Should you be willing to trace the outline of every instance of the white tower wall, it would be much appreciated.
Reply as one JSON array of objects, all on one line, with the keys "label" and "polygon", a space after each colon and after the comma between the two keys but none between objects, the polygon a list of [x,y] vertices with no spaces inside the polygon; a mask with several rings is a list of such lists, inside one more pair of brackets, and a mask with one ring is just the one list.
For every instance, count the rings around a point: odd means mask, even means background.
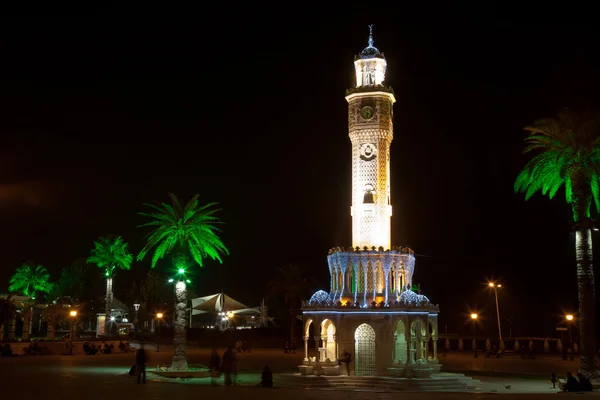
[{"label": "white tower wall", "polygon": [[390,147],[393,137],[392,109],[395,99],[393,93],[373,87],[373,91],[362,91],[350,94],[346,98],[349,104],[349,135],[352,145],[352,245],[361,247],[391,248],[391,221],[392,209],[390,195]]}]

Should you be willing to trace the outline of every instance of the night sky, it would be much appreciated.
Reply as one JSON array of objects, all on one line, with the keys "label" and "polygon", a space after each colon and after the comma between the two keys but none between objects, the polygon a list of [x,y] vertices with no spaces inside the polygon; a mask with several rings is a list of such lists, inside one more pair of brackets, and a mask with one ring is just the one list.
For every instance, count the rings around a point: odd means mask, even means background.
[{"label": "night sky", "polygon": [[[218,202],[222,208],[222,239],[231,252],[222,265],[210,261],[195,273],[194,291],[205,296],[223,288],[229,295],[251,306],[258,304],[276,267],[298,262],[327,289],[329,285],[326,257],[329,247],[351,245],[350,188],[350,157],[345,90],[353,85],[353,57],[367,45],[368,24],[374,24],[375,46],[385,53],[388,64],[386,81],[396,92],[394,135],[391,152],[392,243],[411,246],[417,255],[414,280],[426,295],[441,306],[441,331],[457,332],[464,329],[467,311],[479,310],[485,332],[496,333],[494,299],[484,286],[488,277],[501,280],[500,304],[503,328],[519,335],[551,335],[563,312],[576,310],[576,275],[568,208],[562,191],[552,202],[538,194],[528,202],[513,192],[514,178],[527,159],[522,153],[524,126],[543,116],[553,116],[562,106],[597,106],[600,86],[599,32],[592,25],[532,22],[514,23],[496,16],[492,10],[448,9],[428,16],[425,5],[421,10],[351,7],[332,12],[297,9],[293,12],[247,7],[234,9],[208,9],[187,19],[48,17],[14,18],[3,24],[1,37],[0,140],[0,292],[6,291],[9,277],[24,260],[35,260],[57,276],[61,268],[88,254],[94,239],[108,233],[122,235],[137,255],[147,231],[138,228],[143,202],[167,201],[169,191],[185,199],[197,193],[203,203]],[[116,298],[149,269],[149,259],[116,276]],[[413,20],[406,17],[409,11],[421,11]]]}]

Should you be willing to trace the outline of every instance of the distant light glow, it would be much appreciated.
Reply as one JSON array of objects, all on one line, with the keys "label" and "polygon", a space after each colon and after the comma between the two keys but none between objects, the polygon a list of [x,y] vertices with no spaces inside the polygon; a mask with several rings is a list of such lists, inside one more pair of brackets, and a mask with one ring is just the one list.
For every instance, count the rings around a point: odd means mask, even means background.
[{"label": "distant light glow", "polygon": [[184,274],[185,273],[185,269],[181,268],[178,270],[179,275],[180,274]]},{"label": "distant light glow", "polygon": [[566,314],[566,318],[568,321],[572,321],[574,318],[574,316],[570,314],[568,314],[567,316]]},{"label": "distant light glow", "polygon": [[175,280],[171,278],[171,279],[168,280],[169,283],[171,283]]},{"label": "distant light glow", "polygon": [[110,319],[111,321],[115,321],[115,317],[113,316],[111,316]]},{"label": "distant light glow", "polygon": [[471,313],[471,319],[476,320],[478,318],[478,314],[474,313]]},{"label": "distant light glow", "polygon": [[72,317],[76,317],[77,315],[77,311],[75,310],[71,311],[70,312],[70,316]]},{"label": "distant light glow", "polygon": [[163,313],[159,312],[156,314],[156,316],[159,320],[160,319],[163,317]]}]

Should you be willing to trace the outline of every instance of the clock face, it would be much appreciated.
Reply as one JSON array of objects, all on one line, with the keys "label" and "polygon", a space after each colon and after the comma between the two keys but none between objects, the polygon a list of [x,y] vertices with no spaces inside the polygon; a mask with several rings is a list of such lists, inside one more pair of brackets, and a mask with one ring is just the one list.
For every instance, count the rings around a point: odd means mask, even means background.
[{"label": "clock face", "polygon": [[365,161],[369,161],[375,159],[377,155],[377,149],[375,145],[371,143],[366,143],[361,146],[360,151],[360,158]]},{"label": "clock face", "polygon": [[361,109],[361,117],[366,120],[370,120],[375,114],[375,113],[373,108],[369,106],[366,106]]}]

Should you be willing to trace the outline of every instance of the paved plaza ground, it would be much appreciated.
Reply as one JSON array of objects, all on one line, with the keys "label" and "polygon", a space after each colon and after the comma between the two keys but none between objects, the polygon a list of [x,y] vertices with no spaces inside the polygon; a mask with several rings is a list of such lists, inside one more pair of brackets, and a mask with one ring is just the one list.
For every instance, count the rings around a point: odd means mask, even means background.
[{"label": "paved plaza ground", "polygon": [[[182,399],[203,397],[224,400],[229,398],[239,400],[240,396],[267,399],[362,399],[423,398],[424,393],[382,393],[374,391],[362,391],[282,388],[264,389],[256,386],[259,381],[259,374],[265,364],[269,365],[275,373],[275,385],[279,373],[293,373],[301,359],[301,354],[286,354],[276,349],[257,349],[250,353],[240,354],[240,368],[239,385],[235,387],[211,387],[209,378],[180,381],[166,380],[150,373],[147,385],[137,385],[127,373],[134,361],[134,354],[55,356],[22,356],[10,358],[0,358],[0,376],[3,398],[34,399],[47,398],[51,400],[73,396],[85,399],[106,399],[115,396],[124,398],[165,399],[176,397]],[[542,356],[535,360],[522,360],[515,356],[498,359],[473,358],[468,354],[453,353],[441,359],[445,371],[466,373],[475,377],[479,382],[475,393],[426,393],[430,397],[448,399],[466,399],[496,396],[517,398],[538,399],[556,395],[549,380],[550,369],[554,367],[560,376],[568,370],[576,371],[577,361],[563,361],[555,356]],[[149,370],[160,364],[169,364],[172,356],[172,347],[161,345],[161,352],[156,352],[154,346],[149,346]],[[210,349],[190,347],[188,353],[189,363],[207,364]],[[581,396],[581,394],[565,394],[559,396]],[[585,393],[587,397],[600,395],[595,393]]]}]

